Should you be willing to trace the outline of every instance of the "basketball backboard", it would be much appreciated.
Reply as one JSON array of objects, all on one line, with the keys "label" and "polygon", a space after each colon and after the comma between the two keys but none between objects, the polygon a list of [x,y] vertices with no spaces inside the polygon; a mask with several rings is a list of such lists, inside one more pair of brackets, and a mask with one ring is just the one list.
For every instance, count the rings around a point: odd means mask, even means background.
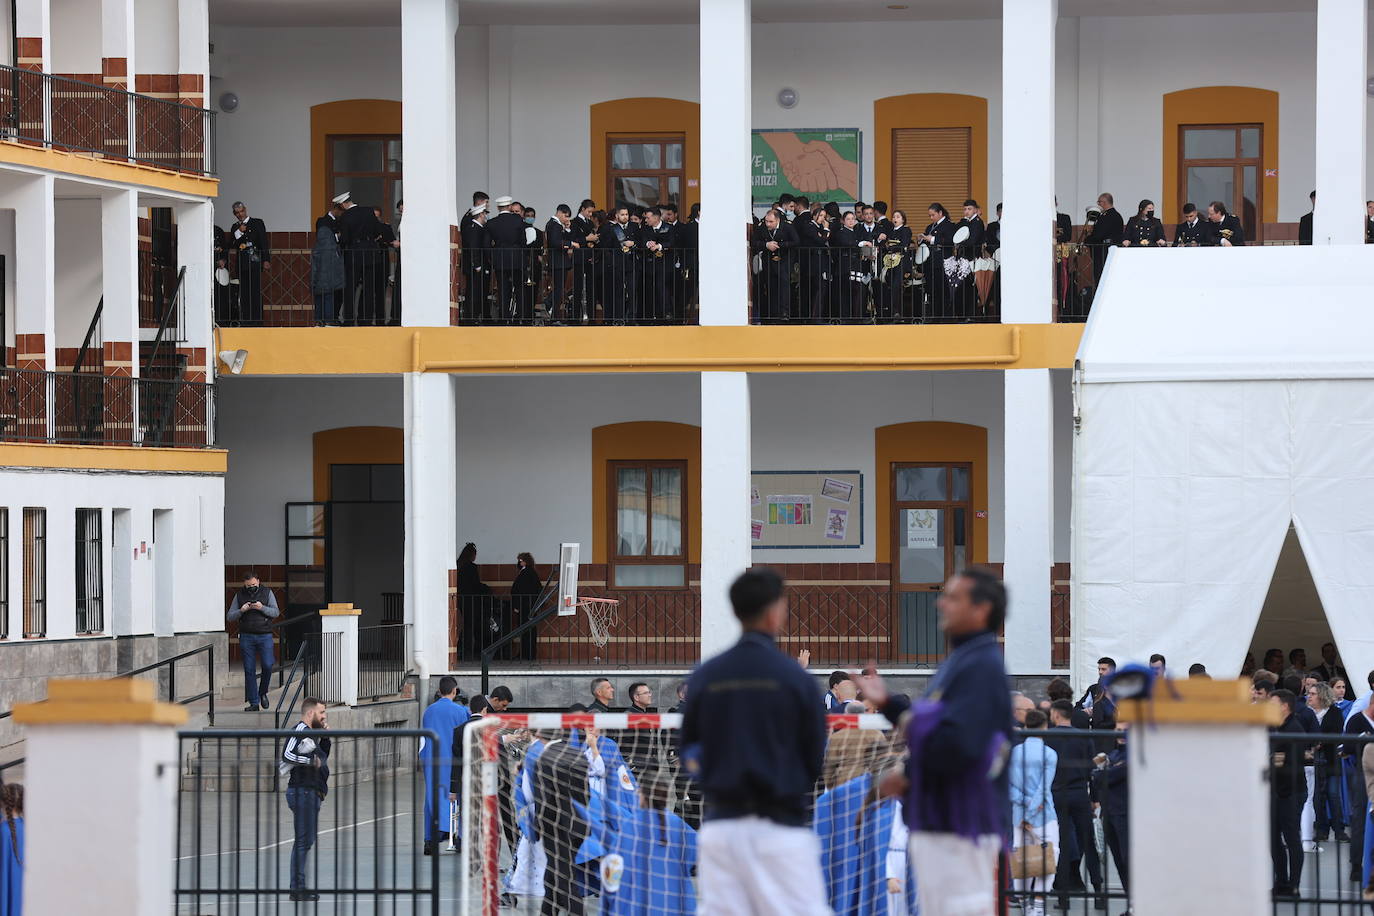
[{"label": "basketball backboard", "polygon": [[576,612],[580,546],[578,543],[561,543],[560,550],[558,585],[559,603],[558,616],[574,616]]}]

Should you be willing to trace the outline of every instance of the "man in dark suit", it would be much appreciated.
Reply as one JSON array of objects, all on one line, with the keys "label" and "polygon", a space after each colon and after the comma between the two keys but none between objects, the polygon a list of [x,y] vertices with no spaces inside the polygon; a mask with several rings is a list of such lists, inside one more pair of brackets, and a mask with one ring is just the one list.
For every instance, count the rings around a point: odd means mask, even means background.
[{"label": "man in dark suit", "polygon": [[672,261],[675,245],[672,229],[663,221],[661,207],[656,206],[645,209],[640,232],[642,247],[640,253],[641,263],[640,288],[643,299],[641,313],[638,317],[646,323],[658,323],[667,318],[671,310],[669,279],[672,272]]},{"label": "man in dark suit", "polygon": [[541,841],[547,860],[544,872],[544,895],[540,913],[549,916],[562,912],[575,916],[582,916],[586,911],[580,888],[584,885],[580,873],[583,868],[576,863],[577,853],[590,832],[590,826],[576,806],[588,806],[588,762],[580,748],[573,747],[560,735],[551,739],[533,766],[532,783],[536,840]]},{"label": "man in dark suit", "polygon": [[670,201],[658,205],[663,217],[663,222],[670,232],[673,245],[671,253],[667,256],[670,260],[668,267],[668,301],[666,307],[665,322],[669,324],[680,323],[680,317],[685,310],[684,281],[684,258],[681,249],[683,245],[684,224],[679,222],[677,204]]},{"label": "man in dark suit", "polygon": [[596,298],[595,291],[596,279],[594,250],[599,240],[593,216],[596,206],[593,200],[584,199],[579,206],[578,214],[570,221],[569,232],[571,237],[573,280],[572,303],[572,322],[578,322],[594,316]]},{"label": "man in dark suit", "polygon": [[[1072,241],[1073,229],[1072,218],[1066,213],[1057,211],[1058,203],[1056,195],[1055,200],[1056,211],[1055,224],[1055,243],[1067,243]],[[1001,203],[997,206],[1000,220]]]},{"label": "man in dark suit", "polygon": [[486,228],[487,210],[483,203],[472,207],[461,221],[460,238],[464,279],[464,292],[460,310],[460,324],[480,324],[489,318],[488,301],[490,274],[490,243]]},{"label": "man in dark suit", "polygon": [[1312,207],[1312,211],[1302,216],[1299,221],[1298,240],[1299,245],[1313,245],[1313,224],[1315,205],[1316,191],[1312,190],[1309,195]]},{"label": "man in dark suit", "polygon": [[1197,247],[1205,245],[1210,237],[1209,224],[1201,220],[1194,204],[1190,202],[1183,206],[1183,221],[1177,225],[1173,243],[1173,247]]},{"label": "man in dark suit", "polygon": [[521,216],[526,226],[524,258],[522,262],[521,311],[524,323],[532,323],[535,303],[543,286],[544,268],[544,233],[538,228],[537,211],[532,207],[524,207],[517,202],[515,206],[516,213]]},{"label": "man in dark suit", "polygon": [[263,220],[249,216],[246,206],[242,201],[233,203],[232,210],[235,220],[228,230],[230,248],[236,251],[237,271],[239,282],[239,318],[242,323],[250,325],[262,324],[262,271],[270,268],[270,243]]},{"label": "man in dark suit", "polygon": [[488,221],[486,228],[491,244],[492,266],[496,276],[498,294],[497,305],[497,324],[509,323],[520,307],[521,296],[522,268],[526,241],[525,224],[522,217],[515,212],[513,199],[507,195],[495,198],[494,204],[499,212]]},{"label": "man in dark suit", "polygon": [[1210,236],[1210,245],[1224,247],[1239,247],[1245,244],[1244,231],[1239,219],[1234,214],[1229,214],[1224,203],[1220,201],[1212,201],[1208,207],[1208,219],[1212,224]]},{"label": "man in dark suit", "polygon": [[1124,222],[1120,214],[1114,207],[1113,195],[1103,192],[1098,198],[1097,203],[1100,214],[1092,224],[1090,230],[1084,238],[1084,243],[1088,245],[1092,259],[1095,285],[1099,282],[1110,248],[1118,245],[1124,236]]},{"label": "man in dark suit", "polygon": [[792,226],[781,222],[778,211],[771,210],[764,214],[762,224],[753,230],[751,249],[761,260],[761,269],[755,276],[755,318],[757,323],[785,322],[789,318],[790,280],[792,254],[798,243],[797,233]]},{"label": "man in dark suit", "polygon": [[923,266],[923,285],[929,297],[928,317],[939,321],[950,317],[949,305],[950,289],[945,273],[944,264],[946,258],[953,257],[954,252],[953,237],[955,225],[949,218],[947,210],[938,202],[933,202],[927,210],[930,221],[921,237],[928,247],[929,255]]},{"label": "man in dark suit", "polygon": [[[969,198],[963,202],[963,218],[959,224],[959,228],[967,228],[969,232],[967,239],[956,246],[955,256],[961,260],[971,262],[980,256],[986,233],[986,227],[981,215],[981,209],[977,200]],[[959,281],[957,298],[954,304],[956,317],[969,321],[974,317],[978,300],[977,287],[971,272]]]},{"label": "man in dark suit", "polygon": [[549,293],[545,301],[545,310],[549,320],[560,324],[565,317],[567,296],[567,278],[577,252],[574,246],[574,236],[571,229],[572,216],[570,207],[566,204],[560,204],[556,207],[555,216],[548,221],[544,230],[544,238],[551,281]]},{"label": "man in dark suit", "polygon": [[630,222],[628,208],[620,207],[614,211],[612,221],[601,229],[597,246],[601,253],[602,297],[606,320],[615,324],[624,324],[636,299],[635,271],[636,257],[640,239],[639,227]]},{"label": "man in dark suit", "polygon": [[794,320],[808,320],[819,316],[815,311],[824,269],[824,257],[821,252],[827,245],[827,240],[822,236],[821,230],[807,204],[806,208],[799,211],[792,225],[797,237],[796,253],[799,269],[799,280],[797,296],[791,314]]},{"label": "man in dark suit", "polygon": [[[372,208],[359,206],[349,198],[340,205],[345,209],[340,219],[340,246],[343,251],[348,279],[342,308],[347,311],[351,305],[354,323],[373,324],[380,315],[383,290],[375,289],[376,265],[383,255],[378,243],[383,234],[383,227]],[[342,323],[348,323],[341,311],[339,316]]]}]

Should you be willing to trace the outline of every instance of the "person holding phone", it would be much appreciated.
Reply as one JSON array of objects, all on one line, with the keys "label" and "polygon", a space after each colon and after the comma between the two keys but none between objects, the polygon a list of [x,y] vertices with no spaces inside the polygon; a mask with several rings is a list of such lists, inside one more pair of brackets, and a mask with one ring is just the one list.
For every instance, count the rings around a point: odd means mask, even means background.
[{"label": "person holding phone", "polygon": [[272,626],[280,612],[272,591],[262,586],[256,572],[245,572],[242,586],[236,593],[228,608],[226,618],[229,623],[238,622],[238,637],[245,674],[245,711],[256,711],[270,708],[268,694],[274,663]]}]

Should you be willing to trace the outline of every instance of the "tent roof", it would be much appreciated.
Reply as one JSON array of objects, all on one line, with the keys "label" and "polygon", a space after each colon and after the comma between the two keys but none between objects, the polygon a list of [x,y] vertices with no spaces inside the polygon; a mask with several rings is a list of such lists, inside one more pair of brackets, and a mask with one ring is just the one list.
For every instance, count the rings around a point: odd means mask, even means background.
[{"label": "tent roof", "polygon": [[1214,380],[1330,378],[1374,378],[1374,246],[1249,246],[1238,248],[1115,249],[1110,256],[1077,355],[1083,383]]}]

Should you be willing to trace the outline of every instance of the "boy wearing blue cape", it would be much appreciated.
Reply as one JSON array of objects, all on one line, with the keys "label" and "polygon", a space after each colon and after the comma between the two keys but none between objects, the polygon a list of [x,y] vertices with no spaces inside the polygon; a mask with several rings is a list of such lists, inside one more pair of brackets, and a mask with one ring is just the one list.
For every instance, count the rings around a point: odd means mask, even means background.
[{"label": "boy wearing blue cape", "polygon": [[606,828],[610,838],[607,853],[602,860],[603,916],[639,916],[651,912],[658,916],[689,916],[696,912],[697,901],[692,877],[696,870],[697,856],[696,832],[669,809],[669,789],[672,783],[671,776],[654,771],[647,771],[639,793],[643,804],[630,807],[612,802],[606,804]]},{"label": "boy wearing blue cape", "polygon": [[[455,677],[445,676],[439,680],[439,696],[425,711],[422,718],[422,728],[433,732],[437,737],[437,742],[422,737],[419,757],[425,781],[424,812],[425,834],[424,855],[435,855],[436,845],[448,840],[448,803],[454,798],[448,790],[454,756],[453,739],[454,731],[469,720],[469,709],[456,702],[458,687]],[[445,823],[438,824],[441,809]],[[436,793],[438,794],[439,810],[435,809]]]},{"label": "boy wearing blue cape", "polygon": [[24,846],[24,826],[23,787],[17,783],[0,785],[0,916],[21,916],[22,904]]},{"label": "boy wearing blue cape", "polygon": [[918,910],[915,883],[907,879],[906,861],[908,832],[902,819],[898,799],[880,797],[880,781],[871,770],[826,792],[817,799],[814,826],[822,847],[822,866],[829,903],[836,916],[879,916],[915,914]]}]

